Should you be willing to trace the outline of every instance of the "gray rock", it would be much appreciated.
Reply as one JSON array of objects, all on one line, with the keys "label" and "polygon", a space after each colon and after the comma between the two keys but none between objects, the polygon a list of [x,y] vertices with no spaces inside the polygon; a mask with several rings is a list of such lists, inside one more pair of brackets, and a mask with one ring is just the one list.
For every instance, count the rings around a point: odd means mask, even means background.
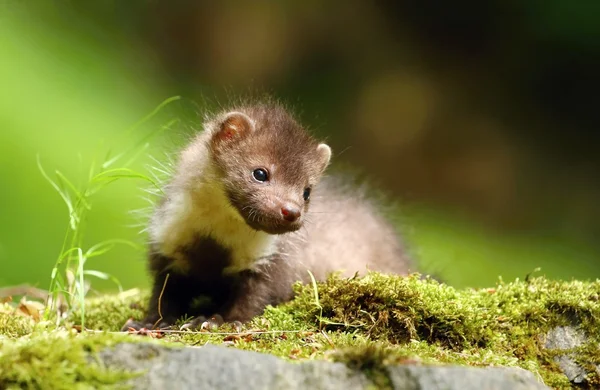
[{"label": "gray rock", "polygon": [[551,330],[546,337],[545,348],[553,350],[557,349],[564,350],[577,347],[583,344],[587,340],[583,332],[573,326],[560,326]]},{"label": "gray rock", "polygon": [[481,368],[454,366],[396,366],[388,368],[389,376],[392,382],[394,390],[433,389],[456,390],[504,390],[549,389],[545,385],[537,380],[531,372],[518,368],[497,367]]},{"label": "gray rock", "polygon": [[[546,334],[545,338],[544,347],[549,350],[571,350],[582,345],[587,342],[587,336],[579,329],[574,326],[561,326],[553,329]],[[585,383],[587,378],[588,374],[584,367],[580,366],[573,357],[572,353],[567,352],[563,355],[556,356],[554,360],[562,371],[572,383],[577,384]],[[600,373],[600,365],[596,364],[596,371]]]},{"label": "gray rock", "polygon": [[[109,367],[144,373],[132,379],[131,383],[135,389],[309,389],[371,389],[373,385],[364,374],[351,370],[345,364],[320,361],[308,361],[297,363],[288,362],[267,354],[239,350],[232,348],[208,345],[203,347],[172,348],[148,343],[130,344],[122,343],[111,349],[106,349],[100,353],[100,359]],[[451,366],[389,366],[388,375],[394,389],[425,389],[472,390],[489,389],[546,389],[547,387],[537,381],[531,373],[520,369],[498,368],[478,368]]]},{"label": "gray rock", "polygon": [[311,361],[298,364],[290,363],[270,355],[259,353],[209,345],[202,347],[192,347],[177,349],[164,347],[152,344],[130,344],[122,343],[114,348],[101,352],[100,357],[108,366],[133,371],[146,370],[145,374],[132,380],[133,388],[138,389],[300,389],[364,389],[369,383],[366,377],[360,373],[354,372],[341,363],[326,363]]}]

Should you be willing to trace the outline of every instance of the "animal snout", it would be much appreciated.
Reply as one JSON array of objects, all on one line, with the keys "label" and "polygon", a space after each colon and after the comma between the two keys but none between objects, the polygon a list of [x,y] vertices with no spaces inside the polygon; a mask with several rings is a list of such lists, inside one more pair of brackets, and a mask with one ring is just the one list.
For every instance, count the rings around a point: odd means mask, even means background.
[{"label": "animal snout", "polygon": [[281,209],[281,214],[285,220],[290,222],[294,222],[300,218],[301,214],[301,213],[300,209],[292,205],[283,205]]}]

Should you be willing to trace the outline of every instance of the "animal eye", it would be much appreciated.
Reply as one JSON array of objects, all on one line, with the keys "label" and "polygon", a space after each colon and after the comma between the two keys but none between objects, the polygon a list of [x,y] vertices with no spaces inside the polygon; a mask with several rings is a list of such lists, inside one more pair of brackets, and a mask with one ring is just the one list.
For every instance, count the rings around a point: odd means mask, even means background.
[{"label": "animal eye", "polygon": [[311,188],[305,188],[304,192],[303,193],[303,197],[305,201],[308,201],[310,197],[311,192]]},{"label": "animal eye", "polygon": [[268,180],[268,174],[266,170],[261,168],[257,168],[259,169],[255,169],[252,174],[255,180],[259,181],[260,182],[264,182]]}]

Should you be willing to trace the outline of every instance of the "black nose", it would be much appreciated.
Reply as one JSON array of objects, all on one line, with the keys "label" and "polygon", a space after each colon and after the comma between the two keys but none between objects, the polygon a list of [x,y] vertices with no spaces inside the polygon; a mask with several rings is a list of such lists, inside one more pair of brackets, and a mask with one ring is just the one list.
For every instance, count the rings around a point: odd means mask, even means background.
[{"label": "black nose", "polygon": [[281,213],[283,217],[286,221],[293,222],[297,220],[301,215],[301,213],[299,209],[295,207],[291,206],[283,206],[281,209]]}]

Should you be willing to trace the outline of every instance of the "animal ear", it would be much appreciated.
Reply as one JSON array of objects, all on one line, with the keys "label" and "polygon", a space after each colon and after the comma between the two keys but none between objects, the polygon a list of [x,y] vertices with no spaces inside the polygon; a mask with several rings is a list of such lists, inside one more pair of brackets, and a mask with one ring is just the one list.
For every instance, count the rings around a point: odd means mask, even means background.
[{"label": "animal ear", "polygon": [[213,137],[213,142],[231,141],[242,138],[254,130],[254,123],[247,115],[240,112],[230,112],[220,121]]},{"label": "animal ear", "polygon": [[332,152],[331,153],[331,148],[326,144],[322,143],[318,145],[317,149],[317,153],[319,157],[320,167],[320,172],[323,172],[329,164]]}]

